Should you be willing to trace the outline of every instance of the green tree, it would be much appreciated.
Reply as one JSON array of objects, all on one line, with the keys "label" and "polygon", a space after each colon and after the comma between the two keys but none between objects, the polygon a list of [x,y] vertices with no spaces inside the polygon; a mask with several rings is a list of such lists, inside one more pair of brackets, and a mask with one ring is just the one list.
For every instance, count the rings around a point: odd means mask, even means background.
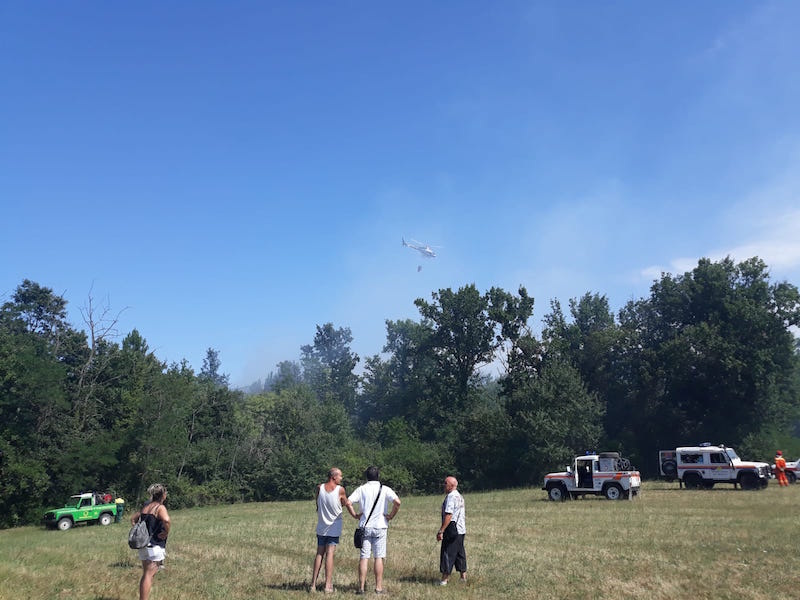
[{"label": "green tree", "polygon": [[58,355],[57,349],[60,338],[64,333],[71,329],[66,320],[66,310],[67,302],[61,297],[54,294],[51,288],[44,287],[25,278],[21,285],[17,287],[10,301],[3,304],[2,310],[6,318],[21,323],[27,331],[38,336],[47,342],[53,349],[54,354]]},{"label": "green tree", "polygon": [[519,474],[518,484],[528,484],[539,483],[543,475],[557,465],[571,461],[572,457],[587,450],[596,450],[602,436],[604,407],[595,394],[588,391],[577,370],[560,357],[546,364],[540,375],[514,391],[508,402],[508,413],[511,426],[512,447],[516,470]]},{"label": "green tree", "polygon": [[[729,258],[718,262],[701,259],[694,270],[679,276],[665,274],[653,284],[649,299],[630,303],[621,313],[621,324],[629,344],[625,348],[630,366],[625,370],[631,379],[629,396],[621,399],[629,416],[635,419],[639,447],[646,456],[652,456],[659,447],[666,448],[684,443],[708,440],[740,445],[746,441],[751,448],[764,447],[776,430],[787,430],[798,414],[795,341],[789,328],[800,323],[800,295],[795,287],[785,282],[771,284],[765,263],[755,258],[736,264]],[[621,411],[616,407],[610,407],[618,415]]]},{"label": "green tree", "polygon": [[395,417],[383,423],[372,422],[367,429],[366,442],[368,447],[373,449],[372,456],[360,456],[360,465],[375,464],[381,466],[381,479],[401,494],[434,493],[440,491],[443,474],[456,472],[450,448],[443,442],[427,442],[422,440],[413,425],[404,419]]},{"label": "green tree", "polygon": [[16,290],[11,299],[0,307],[0,454],[0,526],[20,524],[39,518],[41,505],[53,488],[53,457],[61,456],[71,434],[69,383],[70,378],[69,357],[61,352],[64,339],[77,337],[65,320],[66,302],[48,289],[26,279]]},{"label": "green tree", "polygon": [[308,387],[302,386],[282,391],[276,395],[265,416],[259,442],[259,448],[255,450],[263,461],[249,483],[257,499],[291,499],[308,498],[313,492],[313,483],[333,465],[341,462],[348,453],[353,442],[348,414],[340,403],[332,402],[320,403]]},{"label": "green tree", "polygon": [[551,313],[545,316],[545,327],[542,336],[546,349],[546,356],[551,359],[557,358],[564,359],[578,369],[590,390],[600,393],[604,392],[608,385],[608,376],[612,374],[609,365],[613,355],[613,350],[619,338],[618,330],[613,313],[610,309],[607,298],[598,294],[587,293],[579,299],[570,299],[570,309],[571,321],[567,320],[562,311],[560,303],[556,300],[551,302]]},{"label": "green tree", "polygon": [[178,482],[185,479],[194,484],[208,484],[214,482],[214,491],[229,496],[237,485],[230,465],[234,463],[241,437],[237,429],[237,407],[243,400],[243,393],[228,388],[228,376],[221,373],[221,362],[217,351],[209,347],[200,374],[187,392],[183,404],[185,415],[183,426],[183,449],[177,476]]},{"label": "green tree", "polygon": [[500,356],[505,366],[505,372],[499,381],[501,393],[504,397],[509,397],[518,386],[523,385],[541,369],[542,346],[529,327],[528,323],[533,313],[534,299],[528,295],[527,290],[521,286],[517,297],[499,288],[491,288],[489,292],[489,317],[500,327],[496,335],[496,341],[501,349]]},{"label": "green tree", "polygon": [[433,332],[428,324],[415,322],[411,320],[393,321],[386,320],[387,340],[382,351],[389,355],[385,363],[377,355],[366,360],[363,381],[363,388],[360,398],[360,416],[363,425],[372,420],[385,422],[397,417],[404,418],[420,430],[426,431],[433,416],[430,407],[436,404],[433,391],[437,389],[437,358],[431,343]]},{"label": "green tree", "polygon": [[165,366],[150,349],[144,337],[135,329],[124,337],[119,354],[115,359],[113,368],[119,384],[115,387],[113,401],[117,415],[117,434],[124,440],[119,451],[119,472],[117,476],[121,487],[141,499],[148,485],[159,478],[163,479],[165,474],[158,458],[158,453],[163,446],[163,442],[169,442],[170,447],[176,438],[169,439],[169,435],[161,435],[161,416],[170,412],[163,410],[164,397],[159,394],[159,385]]},{"label": "green tree", "polygon": [[277,371],[268,375],[265,382],[264,391],[278,393],[283,390],[298,386],[303,384],[302,368],[299,364],[293,361],[281,361],[277,366]]},{"label": "green tree", "polygon": [[341,403],[349,414],[355,414],[357,389],[359,380],[354,370],[359,360],[359,356],[351,351],[352,335],[349,328],[334,328],[330,322],[321,327],[317,326],[313,345],[305,345],[301,347],[301,361],[305,380],[322,403],[333,401]]},{"label": "green tree", "polygon": [[206,352],[206,356],[203,361],[203,365],[201,369],[199,377],[201,381],[208,383],[211,388],[227,388],[229,384],[229,376],[220,372],[221,366],[221,361],[218,350],[209,347]]},{"label": "green tree", "polygon": [[494,333],[494,323],[489,320],[489,299],[480,294],[473,283],[454,292],[448,288],[433,293],[431,304],[420,298],[414,301],[426,325],[430,324],[432,332],[430,343],[437,357],[440,375],[448,383],[441,398],[445,412],[461,410],[466,406],[471,381],[476,374],[477,367],[492,361],[497,344]]},{"label": "green tree", "polygon": [[66,372],[63,366],[50,354],[47,342],[36,335],[10,322],[5,313],[0,318],[0,491],[0,527],[11,526],[33,521],[41,517],[40,510],[51,484],[50,476],[51,457],[59,455],[63,444],[63,424],[68,414],[69,404],[64,392]]},{"label": "green tree", "polygon": [[456,430],[451,447],[454,465],[454,471],[464,483],[464,489],[492,489],[518,485],[518,453],[519,447],[513,433],[513,423],[500,395],[500,387],[497,383],[487,382],[476,392],[480,397],[472,404],[473,408],[456,416]]}]

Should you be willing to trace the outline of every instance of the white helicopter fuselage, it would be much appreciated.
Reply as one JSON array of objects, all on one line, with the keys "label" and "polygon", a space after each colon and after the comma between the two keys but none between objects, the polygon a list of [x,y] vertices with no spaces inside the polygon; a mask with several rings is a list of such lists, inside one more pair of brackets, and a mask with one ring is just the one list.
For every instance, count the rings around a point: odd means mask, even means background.
[{"label": "white helicopter fuselage", "polygon": [[404,238],[402,241],[403,246],[411,248],[419,252],[423,256],[427,258],[435,258],[436,255],[429,245],[424,245],[412,243],[405,242]]}]

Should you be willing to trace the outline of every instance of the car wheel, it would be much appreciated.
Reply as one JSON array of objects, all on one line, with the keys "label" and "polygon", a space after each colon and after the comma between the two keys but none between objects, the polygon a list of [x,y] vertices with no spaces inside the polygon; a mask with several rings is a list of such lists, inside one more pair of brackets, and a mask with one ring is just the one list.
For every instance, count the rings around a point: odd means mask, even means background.
[{"label": "car wheel", "polygon": [[743,473],[740,477],[739,482],[743,490],[754,490],[759,487],[757,477],[752,473]]},{"label": "car wheel", "polygon": [[701,487],[702,481],[701,477],[696,473],[690,473],[685,475],[684,480],[684,484],[687,489],[698,489]]},{"label": "car wheel", "polygon": [[57,524],[58,529],[62,531],[66,531],[70,529],[73,524],[71,519],[67,517],[62,517]]},{"label": "car wheel", "polygon": [[558,484],[559,485],[553,485],[548,488],[548,498],[552,501],[563,501],[566,499],[567,495],[566,491],[562,485]]},{"label": "car wheel", "polygon": [[620,485],[616,483],[610,483],[605,489],[604,494],[607,499],[612,500],[619,500],[624,496],[623,491]]},{"label": "car wheel", "polygon": [[111,515],[107,513],[102,513],[99,518],[98,521],[100,525],[105,526],[110,525],[113,520],[113,519]]},{"label": "car wheel", "polygon": [[702,484],[703,489],[707,489],[708,490],[713,489],[715,482],[713,481],[708,480],[704,480],[703,479]]},{"label": "car wheel", "polygon": [[662,465],[662,471],[665,477],[669,479],[674,479],[677,473],[677,465],[675,461],[671,460],[666,460]]},{"label": "car wheel", "polygon": [[787,480],[789,484],[795,484],[797,479],[795,473],[791,472],[787,472],[786,474]]}]

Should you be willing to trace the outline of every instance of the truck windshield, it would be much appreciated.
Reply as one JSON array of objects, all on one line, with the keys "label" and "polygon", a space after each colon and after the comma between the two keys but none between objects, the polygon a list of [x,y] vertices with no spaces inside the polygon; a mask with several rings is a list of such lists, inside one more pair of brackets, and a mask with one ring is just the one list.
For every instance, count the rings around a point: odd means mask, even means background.
[{"label": "truck windshield", "polygon": [[726,453],[732,461],[735,460],[739,460],[739,458],[734,449],[730,448],[726,448],[725,451]]}]

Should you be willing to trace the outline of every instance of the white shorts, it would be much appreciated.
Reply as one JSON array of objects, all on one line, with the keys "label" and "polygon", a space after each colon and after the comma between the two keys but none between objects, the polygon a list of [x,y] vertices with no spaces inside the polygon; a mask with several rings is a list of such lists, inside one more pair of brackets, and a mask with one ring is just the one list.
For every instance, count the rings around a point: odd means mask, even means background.
[{"label": "white shorts", "polygon": [[374,558],[386,558],[386,551],[387,529],[370,528],[366,528],[360,553],[360,559],[368,559],[371,553]]},{"label": "white shorts", "polygon": [[166,556],[165,548],[157,545],[153,545],[142,548],[138,550],[140,560],[158,562],[164,560]]}]

